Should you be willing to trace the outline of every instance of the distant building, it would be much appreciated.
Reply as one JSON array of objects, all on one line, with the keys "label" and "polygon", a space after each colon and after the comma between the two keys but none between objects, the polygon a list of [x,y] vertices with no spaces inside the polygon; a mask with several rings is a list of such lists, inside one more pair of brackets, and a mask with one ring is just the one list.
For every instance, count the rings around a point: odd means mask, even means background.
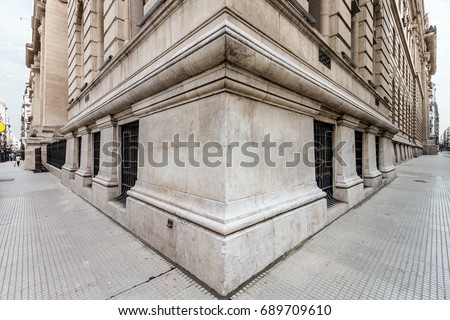
[{"label": "distant building", "polygon": [[[67,91],[68,86],[67,79],[67,63],[68,59],[67,42],[67,1],[53,0],[35,0],[32,21],[32,42],[26,45],[26,64],[30,71],[29,86],[27,96],[30,100],[25,103],[31,103],[31,116],[28,116],[27,133],[24,133],[25,163],[25,168],[29,170],[40,169],[48,164],[47,150],[50,144],[65,139],[58,131],[67,121]],[[28,107],[23,111],[28,112]]]},{"label": "distant building", "polygon": [[30,133],[30,129],[32,117],[31,104],[32,95],[31,88],[29,84],[27,84],[23,97],[22,101],[21,114],[21,129],[20,146],[19,148],[21,152],[23,159],[25,159],[24,154],[25,156],[25,145]]},{"label": "distant building", "polygon": [[9,160],[12,149],[12,135],[8,113],[8,109],[5,103],[1,102],[0,103],[0,122],[1,122],[6,125],[6,129],[4,132],[0,133],[0,162],[8,161]]},{"label": "distant building", "polygon": [[[428,116],[424,119],[424,148],[423,150],[424,154],[433,155],[437,154],[438,146],[436,140],[438,140],[438,131],[436,132],[439,128],[439,117],[436,99],[436,92],[435,87],[430,78],[428,77],[427,85],[428,87],[426,94],[428,95],[429,101],[428,108],[434,108],[431,115],[429,111],[425,114]],[[436,73],[437,35],[437,27],[429,25],[428,15],[425,15],[425,23],[426,31],[424,38],[426,45],[426,50],[424,56],[425,60],[423,61],[429,66],[426,70],[427,76],[433,75]],[[433,119],[429,119],[429,116],[433,116]],[[433,125],[432,129],[428,128]]]},{"label": "distant building", "polygon": [[444,150],[450,150],[450,127],[448,127],[444,132],[442,136],[441,144]]},{"label": "distant building", "polygon": [[434,142],[436,146],[436,152],[435,152],[437,155],[437,151],[439,144],[439,116],[438,105],[436,101],[436,85],[433,83],[431,83],[430,94],[429,99],[430,103],[429,110],[429,123],[430,121],[429,130],[429,139],[433,141],[435,141]]}]

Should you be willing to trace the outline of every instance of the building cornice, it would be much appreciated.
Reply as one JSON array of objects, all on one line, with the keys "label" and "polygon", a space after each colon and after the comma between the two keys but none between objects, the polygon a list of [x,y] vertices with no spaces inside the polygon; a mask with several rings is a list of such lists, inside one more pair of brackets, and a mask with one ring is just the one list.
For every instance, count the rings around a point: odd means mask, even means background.
[{"label": "building cornice", "polygon": [[434,75],[436,73],[437,63],[436,65],[437,55],[437,27],[435,26],[430,26],[426,31],[425,36],[425,40],[427,48],[427,51],[431,54],[429,55],[430,71],[430,75]]},{"label": "building cornice", "polygon": [[351,114],[368,123],[373,124],[385,130],[396,133],[398,129],[386,118],[352,94],[344,90],[322,76],[288,59],[243,31],[228,21],[224,21],[207,33],[176,53],[164,63],[149,70],[143,70],[126,81],[113,92],[106,95],[99,101],[70,120],[67,125],[63,127],[62,132],[72,131],[81,126],[90,125],[99,118],[124,111],[131,105],[224,63],[228,62],[250,73],[278,84],[295,92],[334,109],[343,114]]}]

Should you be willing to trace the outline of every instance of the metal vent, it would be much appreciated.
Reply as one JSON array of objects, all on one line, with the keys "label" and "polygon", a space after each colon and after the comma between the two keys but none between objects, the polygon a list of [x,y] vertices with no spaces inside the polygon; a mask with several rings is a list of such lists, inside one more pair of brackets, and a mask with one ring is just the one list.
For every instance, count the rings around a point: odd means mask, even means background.
[{"label": "metal vent", "polygon": [[328,68],[331,69],[331,58],[325,53],[321,50],[319,48],[319,61],[323,64]]}]

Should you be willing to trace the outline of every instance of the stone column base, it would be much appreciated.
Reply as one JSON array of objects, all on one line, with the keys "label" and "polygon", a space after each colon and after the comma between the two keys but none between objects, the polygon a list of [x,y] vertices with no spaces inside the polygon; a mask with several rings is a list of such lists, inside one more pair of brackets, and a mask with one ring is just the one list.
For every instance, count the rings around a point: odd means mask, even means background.
[{"label": "stone column base", "polygon": [[25,151],[24,169],[27,170],[31,170],[31,171],[36,169],[35,164],[35,150],[36,149],[27,147],[27,148]]},{"label": "stone column base", "polygon": [[397,173],[395,168],[394,168],[390,170],[381,170],[383,179],[386,182],[384,183],[388,183],[395,179],[397,177]]},{"label": "stone column base", "polygon": [[126,227],[164,255],[176,262],[222,295],[227,295],[246,281],[269,265],[288,251],[294,248],[324,227],[327,222],[326,212],[327,212],[326,202],[324,198],[266,220],[228,235],[221,235],[192,222],[151,205],[135,198],[130,195],[127,199],[126,218]]},{"label": "stone column base", "polygon": [[349,208],[349,209],[353,207],[363,200],[364,196],[363,189],[364,191],[364,187],[363,183],[360,183],[353,186],[347,188],[343,188],[337,187],[333,190],[333,197],[338,200],[342,201],[348,204]]},{"label": "stone column base", "polygon": [[61,170],[61,183],[65,186],[71,190],[73,190],[73,186],[75,175],[75,170],[71,169],[68,168],[63,166]]},{"label": "stone column base", "polygon": [[371,188],[377,189],[381,188],[382,184],[382,176],[381,172],[378,176],[374,177],[364,177],[364,186],[369,187],[373,187]]},{"label": "stone column base", "polygon": [[438,146],[434,145],[425,145],[423,149],[423,154],[426,155],[437,155],[438,153]]},{"label": "stone column base", "polygon": [[86,200],[90,202],[92,201],[91,197],[92,193],[92,178],[90,175],[84,176],[77,171],[75,175],[74,187],[73,191]]},{"label": "stone column base", "polygon": [[95,177],[92,181],[92,194],[91,203],[99,209],[107,214],[108,214],[107,206],[107,202],[115,198],[119,195],[119,187],[117,182],[108,182],[101,179],[102,178]]}]

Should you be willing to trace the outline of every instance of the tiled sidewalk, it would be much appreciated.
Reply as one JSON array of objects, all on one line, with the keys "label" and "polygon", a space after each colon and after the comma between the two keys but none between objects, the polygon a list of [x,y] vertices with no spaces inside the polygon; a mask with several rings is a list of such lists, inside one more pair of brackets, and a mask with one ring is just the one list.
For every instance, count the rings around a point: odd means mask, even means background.
[{"label": "tiled sidewalk", "polygon": [[398,167],[398,178],[367,201],[347,214],[314,237],[301,248],[234,295],[232,299],[450,299],[450,159],[448,155],[441,154],[437,156],[425,156],[408,161]]},{"label": "tiled sidewalk", "polygon": [[0,299],[118,299],[137,298],[133,291],[140,292],[139,299],[211,299],[213,296],[122,228],[101,213],[89,204],[65,188],[49,173],[35,174],[13,167],[11,163],[1,163],[0,168],[0,181],[14,178],[14,181],[6,181],[0,182]]},{"label": "tiled sidewalk", "polygon": [[[235,299],[450,299],[450,155],[441,154],[437,156],[424,156],[407,162],[398,167],[398,178],[360,206],[354,209],[315,236],[298,250],[259,276],[230,298]],[[11,163],[2,163],[0,167],[0,299],[214,299],[215,297],[199,284],[139,241],[126,231],[83,200],[63,187],[51,174],[35,174],[13,167]]]}]

